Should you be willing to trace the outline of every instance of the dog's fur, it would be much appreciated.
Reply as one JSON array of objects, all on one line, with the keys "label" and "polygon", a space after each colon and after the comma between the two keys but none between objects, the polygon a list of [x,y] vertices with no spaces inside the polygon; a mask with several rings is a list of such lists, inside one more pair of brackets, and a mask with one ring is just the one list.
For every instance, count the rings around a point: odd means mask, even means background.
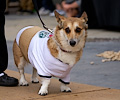
[{"label": "dog's fur", "polygon": [[[54,29],[54,35],[48,39],[48,47],[52,56],[60,60],[64,63],[66,63],[70,65],[71,66],[75,65],[80,59],[82,55],[86,40],[87,34],[87,24],[86,24],[88,19],[87,18],[87,14],[84,12],[80,18],[72,18],[74,17],[68,18],[64,17],[59,14],[55,11],[55,16],[57,20],[58,24]],[[32,28],[30,28],[24,31],[20,37],[19,44],[19,46],[17,45],[16,40],[14,40],[13,49],[14,60],[16,65],[17,66],[20,73],[20,79],[19,84],[23,86],[27,86],[28,84],[28,83],[25,78],[24,73],[24,67],[27,62],[29,62],[28,55],[28,49],[30,42],[32,38],[38,31],[42,30],[42,28],[35,26]],[[50,79],[45,78],[41,78],[41,82],[42,84],[41,89],[40,89],[38,94],[42,95],[46,95],[48,92],[48,86],[50,82]],[[39,82],[37,78],[37,71],[33,66],[32,82],[37,83]],[[65,91],[68,92],[72,90],[67,86],[68,85],[62,83],[61,86],[61,91]]]}]

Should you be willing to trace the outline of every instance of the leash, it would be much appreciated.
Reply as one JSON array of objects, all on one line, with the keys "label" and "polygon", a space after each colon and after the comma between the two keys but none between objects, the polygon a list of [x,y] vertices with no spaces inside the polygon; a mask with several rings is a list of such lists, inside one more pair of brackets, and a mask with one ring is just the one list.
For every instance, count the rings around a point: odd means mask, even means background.
[{"label": "leash", "polygon": [[32,1],[34,5],[34,7],[40,20],[44,28],[49,31],[49,32],[53,34],[53,31],[46,26],[44,22],[43,22],[39,13],[38,10],[37,0],[32,0]]}]

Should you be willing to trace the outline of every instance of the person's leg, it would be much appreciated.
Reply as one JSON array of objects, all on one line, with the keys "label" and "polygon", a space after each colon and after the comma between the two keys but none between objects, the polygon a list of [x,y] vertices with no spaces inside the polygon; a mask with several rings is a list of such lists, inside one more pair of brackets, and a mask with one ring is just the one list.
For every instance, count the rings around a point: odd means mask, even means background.
[{"label": "person's leg", "polygon": [[6,0],[6,8],[5,13],[6,15],[9,14],[9,0]]},{"label": "person's leg", "polygon": [[70,10],[66,11],[67,17],[78,17],[78,13],[79,13],[77,8],[75,9],[76,8],[72,9],[68,9]]},{"label": "person's leg", "polygon": [[8,55],[6,42],[4,33],[4,29],[5,19],[4,13],[6,6],[5,8],[6,2],[6,0],[0,0],[0,43],[1,47],[0,52],[0,73],[4,72],[6,70],[8,63]]},{"label": "person's leg", "polygon": [[51,12],[55,9],[55,5],[53,4],[52,0],[43,0],[42,3],[43,7],[47,10],[50,10]]},{"label": "person's leg", "polygon": [[32,14],[34,9],[34,6],[32,0],[28,0],[27,3],[27,8],[26,9],[28,13]]},{"label": "person's leg", "polygon": [[4,32],[5,18],[4,13],[6,6],[6,0],[0,0],[0,46],[1,44],[0,53],[0,86],[14,86],[18,85],[18,80],[16,78],[10,77],[6,74],[3,72],[7,69],[8,63],[8,55],[6,41]]},{"label": "person's leg", "polygon": [[26,3],[29,1],[25,0],[20,0],[20,6],[21,10],[25,11],[27,6],[26,7]]},{"label": "person's leg", "polygon": [[82,0],[81,12],[81,16],[84,11],[87,13],[88,17],[88,22],[89,28],[99,28],[98,22],[95,9],[94,7],[93,0]]},{"label": "person's leg", "polygon": [[47,15],[51,13],[55,8],[55,6],[53,4],[52,0],[42,0],[42,7],[39,11],[39,14],[42,15]]}]

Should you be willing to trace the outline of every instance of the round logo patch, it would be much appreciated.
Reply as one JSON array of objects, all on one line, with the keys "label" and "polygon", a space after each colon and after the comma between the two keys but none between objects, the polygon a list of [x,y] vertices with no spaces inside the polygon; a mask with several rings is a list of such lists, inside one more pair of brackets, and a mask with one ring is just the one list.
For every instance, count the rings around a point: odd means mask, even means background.
[{"label": "round logo patch", "polygon": [[40,31],[39,33],[39,37],[42,38],[48,37],[49,38],[51,34],[49,32],[45,31]]}]

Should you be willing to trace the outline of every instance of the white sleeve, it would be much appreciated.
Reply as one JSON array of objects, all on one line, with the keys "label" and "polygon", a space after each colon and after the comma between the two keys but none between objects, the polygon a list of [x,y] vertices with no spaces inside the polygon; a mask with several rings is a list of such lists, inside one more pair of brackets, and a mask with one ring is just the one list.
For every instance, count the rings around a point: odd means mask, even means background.
[{"label": "white sleeve", "polygon": [[65,84],[69,84],[70,82],[70,74],[71,73],[67,74],[67,76],[63,78],[59,79],[59,81]]}]

